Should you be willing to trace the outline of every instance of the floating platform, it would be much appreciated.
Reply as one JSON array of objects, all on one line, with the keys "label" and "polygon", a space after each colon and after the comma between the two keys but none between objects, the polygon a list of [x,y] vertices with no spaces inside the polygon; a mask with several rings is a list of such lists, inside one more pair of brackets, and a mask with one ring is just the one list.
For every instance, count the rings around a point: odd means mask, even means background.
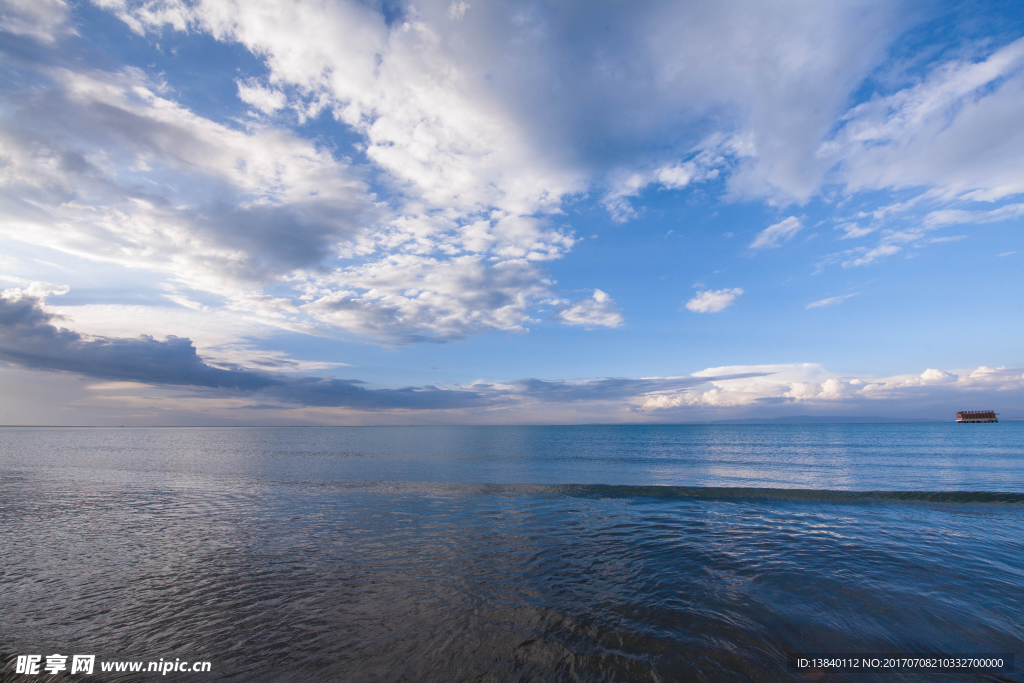
[{"label": "floating platform", "polygon": [[956,423],[993,423],[998,422],[997,415],[994,411],[989,410],[987,411],[958,411],[956,414]]}]

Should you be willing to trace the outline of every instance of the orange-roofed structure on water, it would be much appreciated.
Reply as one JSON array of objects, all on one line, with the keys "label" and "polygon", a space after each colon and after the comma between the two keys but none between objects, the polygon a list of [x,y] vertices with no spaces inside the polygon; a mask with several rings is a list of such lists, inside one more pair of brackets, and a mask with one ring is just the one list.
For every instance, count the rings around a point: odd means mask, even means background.
[{"label": "orange-roofed structure on water", "polygon": [[986,411],[958,411],[956,414],[956,423],[993,423],[998,422],[997,415],[994,411],[988,410]]}]

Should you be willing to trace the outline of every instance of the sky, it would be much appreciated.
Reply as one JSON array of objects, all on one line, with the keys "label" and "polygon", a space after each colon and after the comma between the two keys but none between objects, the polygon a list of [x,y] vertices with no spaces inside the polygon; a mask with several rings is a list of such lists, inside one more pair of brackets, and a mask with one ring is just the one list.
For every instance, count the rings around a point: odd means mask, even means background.
[{"label": "sky", "polygon": [[957,409],[994,409],[1005,419],[1024,417],[1024,15],[1016,2],[831,1],[613,2],[329,0],[0,0],[0,425],[274,425],[677,423],[806,415],[949,419]]}]

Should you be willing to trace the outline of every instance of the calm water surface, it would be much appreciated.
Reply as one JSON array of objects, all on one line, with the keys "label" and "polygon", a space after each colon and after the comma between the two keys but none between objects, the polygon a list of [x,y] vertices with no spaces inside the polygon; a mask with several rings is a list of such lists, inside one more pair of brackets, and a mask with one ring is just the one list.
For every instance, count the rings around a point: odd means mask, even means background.
[{"label": "calm water surface", "polygon": [[[990,425],[785,425],[781,426],[151,429],[0,429],[0,655],[94,653],[98,660],[211,660],[207,674],[98,674],[91,680],[286,681],[711,681],[808,680],[785,666],[788,652],[1015,652],[1018,671],[994,674],[830,673],[814,680],[1024,680],[1024,422]],[[6,666],[0,680],[29,681]]]}]

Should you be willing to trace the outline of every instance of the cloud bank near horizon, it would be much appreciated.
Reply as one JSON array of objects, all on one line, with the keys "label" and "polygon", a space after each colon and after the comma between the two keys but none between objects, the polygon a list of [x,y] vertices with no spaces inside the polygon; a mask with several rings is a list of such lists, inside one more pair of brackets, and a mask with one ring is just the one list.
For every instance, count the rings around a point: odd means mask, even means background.
[{"label": "cloud bank near horizon", "polygon": [[982,367],[960,374],[931,368],[918,375],[863,379],[830,375],[822,366],[811,363],[710,368],[687,376],[639,378],[604,378],[570,381],[529,378],[503,382],[479,382],[469,386],[437,387],[368,388],[362,380],[307,376],[240,367],[219,367],[202,360],[189,338],[88,338],[57,325],[61,319],[45,310],[31,290],[7,289],[0,298],[0,360],[21,368],[78,375],[107,382],[105,387],[139,385],[175,390],[196,412],[204,402],[226,398],[244,399],[242,406],[285,411],[296,408],[342,408],[359,413],[388,413],[433,412],[455,416],[461,411],[484,411],[500,422],[542,405],[571,405],[619,421],[659,421],[730,416],[729,409],[787,405],[819,412],[853,409],[862,413],[865,407],[913,398],[919,404],[987,399],[997,392],[1005,396],[1024,396],[1024,372],[1020,369]]},{"label": "cloud bank near horizon", "polygon": [[518,398],[548,403],[619,400],[654,391],[675,391],[708,381],[689,377],[631,379],[609,378],[575,382],[524,379],[502,384],[478,384],[463,388],[448,389],[431,386],[369,389],[362,380],[304,376],[240,367],[218,367],[203,360],[190,339],[171,336],[162,341],[149,337],[127,338],[87,338],[76,332],[55,325],[59,318],[43,309],[42,300],[30,292],[46,289],[39,284],[34,290],[8,289],[0,297],[0,360],[28,369],[67,372],[101,380],[200,390],[199,396],[250,395],[256,400],[317,407],[341,407],[367,411],[388,410],[444,410],[506,406]]}]

